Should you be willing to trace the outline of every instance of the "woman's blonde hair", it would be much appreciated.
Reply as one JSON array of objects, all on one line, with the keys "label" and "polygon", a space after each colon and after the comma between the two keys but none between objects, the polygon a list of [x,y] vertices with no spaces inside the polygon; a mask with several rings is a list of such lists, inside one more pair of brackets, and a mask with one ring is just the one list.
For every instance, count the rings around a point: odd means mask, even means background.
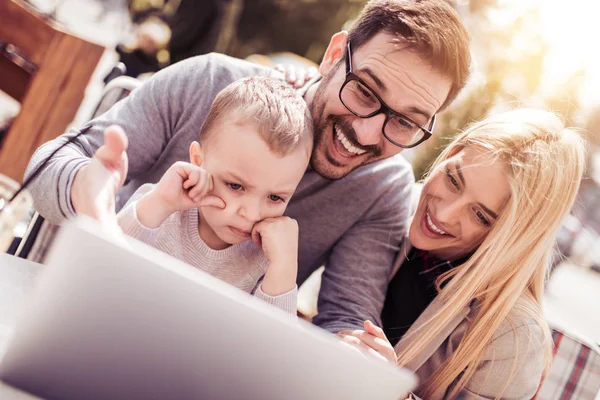
[{"label": "woman's blonde hair", "polygon": [[450,387],[448,398],[454,398],[472,377],[481,361],[486,347],[499,327],[513,311],[537,322],[544,333],[545,363],[546,371],[551,362],[551,336],[541,310],[547,265],[552,253],[556,233],[576,198],[585,163],[585,144],[580,135],[572,129],[565,129],[560,119],[551,112],[528,109],[520,109],[497,114],[473,125],[460,135],[441,153],[431,169],[466,148],[475,148],[491,155],[505,164],[511,190],[510,197],[499,217],[483,242],[467,261],[439,278],[437,285],[447,282],[438,295],[443,297],[444,305],[438,314],[430,319],[418,333],[420,337],[416,344],[398,355],[398,363],[404,366],[425,349],[460,312],[474,300],[478,302],[477,310],[462,341],[452,356],[426,381],[420,387],[421,397],[428,398],[441,388]]}]

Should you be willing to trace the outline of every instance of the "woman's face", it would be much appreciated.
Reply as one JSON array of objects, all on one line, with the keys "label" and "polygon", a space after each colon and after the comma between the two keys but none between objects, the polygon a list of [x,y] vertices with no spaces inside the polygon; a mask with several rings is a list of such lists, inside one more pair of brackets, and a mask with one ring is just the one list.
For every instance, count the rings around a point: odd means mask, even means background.
[{"label": "woman's face", "polygon": [[450,260],[462,257],[474,251],[483,241],[501,212],[510,195],[510,191],[505,163],[499,160],[495,161],[488,155],[477,149],[469,148],[462,151],[442,163],[433,171],[425,183],[414,218],[411,225],[409,235],[411,243],[417,248],[429,251],[437,257]]}]

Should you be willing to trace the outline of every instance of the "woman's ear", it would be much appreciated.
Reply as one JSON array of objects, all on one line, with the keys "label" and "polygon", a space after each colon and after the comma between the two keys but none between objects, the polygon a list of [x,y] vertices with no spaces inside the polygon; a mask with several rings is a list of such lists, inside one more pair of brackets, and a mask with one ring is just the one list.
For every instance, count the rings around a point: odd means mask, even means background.
[{"label": "woman's ear", "polygon": [[193,141],[190,146],[189,152],[190,154],[190,162],[195,165],[197,166],[201,166],[204,158],[203,151],[203,149],[197,141]]},{"label": "woman's ear", "polygon": [[324,76],[335,66],[337,62],[345,53],[348,41],[348,31],[340,31],[332,36],[322,61],[319,67],[320,74]]}]

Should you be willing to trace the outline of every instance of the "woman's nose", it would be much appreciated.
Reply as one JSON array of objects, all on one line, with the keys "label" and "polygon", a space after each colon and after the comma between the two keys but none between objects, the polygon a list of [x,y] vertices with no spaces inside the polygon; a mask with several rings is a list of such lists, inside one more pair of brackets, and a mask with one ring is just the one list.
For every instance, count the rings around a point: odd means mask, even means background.
[{"label": "woman's nose", "polygon": [[447,202],[440,202],[436,208],[436,212],[435,217],[439,222],[445,225],[451,226],[455,224],[460,218],[460,213],[463,206],[460,201],[449,201]]}]

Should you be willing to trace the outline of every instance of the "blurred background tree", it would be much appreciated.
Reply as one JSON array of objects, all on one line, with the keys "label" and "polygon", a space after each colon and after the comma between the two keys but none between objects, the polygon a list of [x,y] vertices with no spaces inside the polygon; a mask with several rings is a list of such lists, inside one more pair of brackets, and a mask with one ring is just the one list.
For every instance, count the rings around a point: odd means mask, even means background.
[{"label": "blurred background tree", "polygon": [[503,109],[518,106],[544,106],[558,112],[570,123],[579,111],[579,105],[575,97],[566,96],[570,101],[565,101],[565,93],[577,93],[582,83],[581,74],[575,74],[568,80],[556,86],[550,96],[545,97],[541,87],[545,59],[551,47],[541,33],[539,9],[525,8],[517,14],[512,10],[508,11],[498,0],[469,1],[469,7],[461,14],[471,34],[473,43],[474,68],[471,80],[459,98],[449,108],[439,115],[436,133],[432,139],[423,146],[414,151],[411,158],[416,179],[422,179],[427,170],[441,151],[454,137],[471,123],[481,119],[493,109]]},{"label": "blurred background tree", "polygon": [[[365,4],[367,0],[202,0],[130,0],[129,9],[133,21],[140,26],[147,24],[149,20],[162,19],[172,32],[171,42],[156,46],[149,46],[149,51],[165,55],[160,50],[168,50],[170,62],[176,62],[189,57],[214,51],[241,58],[256,54],[269,54],[277,52],[291,52],[316,63],[320,61],[331,36],[349,21],[356,17]],[[151,67],[158,70],[158,64]]]},{"label": "blurred background tree", "polygon": [[366,0],[329,0],[325,1],[309,0],[253,0],[245,2],[241,11],[236,34],[227,52],[236,57],[245,58],[252,54],[269,54],[274,52],[289,51],[306,58],[318,64],[325,51],[331,36],[345,26],[348,21],[354,19],[366,3]]}]

